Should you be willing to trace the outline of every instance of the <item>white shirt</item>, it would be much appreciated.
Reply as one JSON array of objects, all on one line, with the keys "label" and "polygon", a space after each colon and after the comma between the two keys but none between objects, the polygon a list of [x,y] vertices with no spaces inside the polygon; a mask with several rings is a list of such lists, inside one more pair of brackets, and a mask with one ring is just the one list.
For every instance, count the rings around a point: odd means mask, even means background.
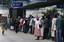
[{"label": "white shirt", "polygon": [[35,28],[38,28],[39,30],[40,20],[35,20]]},{"label": "white shirt", "polygon": [[56,30],[56,22],[57,18],[53,18],[52,21],[52,29],[55,30]]}]

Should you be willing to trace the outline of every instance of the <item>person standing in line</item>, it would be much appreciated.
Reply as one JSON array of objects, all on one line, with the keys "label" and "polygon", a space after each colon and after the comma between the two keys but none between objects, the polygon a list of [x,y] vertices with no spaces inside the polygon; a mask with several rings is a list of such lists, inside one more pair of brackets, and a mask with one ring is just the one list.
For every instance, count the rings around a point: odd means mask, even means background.
[{"label": "person standing in line", "polygon": [[29,29],[29,22],[27,17],[25,20],[25,22],[23,30],[24,33],[28,33]]},{"label": "person standing in line", "polygon": [[64,16],[63,14],[61,22],[62,26],[62,41],[64,42]]},{"label": "person standing in line", "polygon": [[25,19],[23,18],[21,18],[19,22],[20,22],[19,26],[20,32],[22,30],[23,32],[23,26],[25,22]]},{"label": "person standing in line", "polygon": [[54,41],[58,42],[62,42],[62,33],[61,28],[62,30],[61,18],[62,20],[61,15],[59,15],[57,16],[56,27],[56,40]]},{"label": "person standing in line", "polygon": [[51,31],[52,19],[53,16],[50,14],[48,14],[47,19],[47,29],[48,27],[47,39],[50,39],[51,37]]},{"label": "person standing in line", "polygon": [[35,28],[34,33],[35,37],[37,37],[36,41],[37,39],[38,41],[41,36],[41,31],[40,26],[39,28],[40,22],[39,17],[37,17],[35,21]]},{"label": "person standing in line", "polygon": [[47,39],[49,30],[48,25],[48,21],[47,17],[44,21],[44,31],[43,36],[43,40],[46,39]]},{"label": "person standing in line", "polygon": [[11,22],[12,26],[11,24],[11,29],[14,30],[15,30],[15,21],[16,19],[14,15],[11,19],[12,19]]},{"label": "person standing in line", "polygon": [[32,34],[32,20],[33,16],[31,15],[28,17],[29,23],[30,34]]},{"label": "person standing in line", "polygon": [[1,27],[2,31],[2,35],[4,35],[5,29],[5,23],[2,23],[2,29]]},{"label": "person standing in line", "polygon": [[45,20],[44,16],[42,16],[41,21],[41,26],[42,24],[41,31],[41,36],[43,40],[44,28],[44,20]]},{"label": "person standing in line", "polygon": [[32,21],[32,34],[34,34],[35,24],[35,20],[34,19],[36,18],[33,18]]},{"label": "person standing in line", "polygon": [[2,17],[1,20],[2,18],[1,23],[2,34],[3,36],[6,29],[5,24],[6,26],[5,19],[6,18]]},{"label": "person standing in line", "polygon": [[20,24],[18,20],[16,20],[15,23],[15,32],[18,33],[19,29],[19,24]]},{"label": "person standing in line", "polygon": [[23,23],[23,18],[20,18],[19,23],[20,21],[19,27],[20,32],[21,31]]},{"label": "person standing in line", "polygon": [[56,34],[55,36],[56,30],[56,25],[57,15],[55,15],[52,20],[51,32],[52,41],[53,40],[55,40],[55,38]]},{"label": "person standing in line", "polygon": [[30,25],[29,23],[30,29],[30,33],[33,34],[34,34],[35,22],[33,17],[30,21]]}]

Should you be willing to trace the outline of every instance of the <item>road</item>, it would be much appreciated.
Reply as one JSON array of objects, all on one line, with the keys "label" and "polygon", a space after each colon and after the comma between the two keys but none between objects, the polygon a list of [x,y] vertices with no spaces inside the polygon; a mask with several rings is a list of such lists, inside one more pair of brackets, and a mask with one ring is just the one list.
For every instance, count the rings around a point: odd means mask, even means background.
[{"label": "road", "polygon": [[17,33],[17,34],[13,31],[7,30],[6,32],[5,30],[5,35],[2,35],[0,31],[0,42],[54,42],[51,40],[35,40],[35,39],[34,35],[27,33],[27,34],[20,32]]}]

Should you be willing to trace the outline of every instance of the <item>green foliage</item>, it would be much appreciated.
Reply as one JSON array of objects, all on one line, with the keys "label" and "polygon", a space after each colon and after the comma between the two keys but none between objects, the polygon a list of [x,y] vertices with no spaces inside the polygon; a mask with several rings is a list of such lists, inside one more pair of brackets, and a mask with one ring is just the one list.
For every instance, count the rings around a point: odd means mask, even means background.
[{"label": "green foliage", "polygon": [[9,4],[11,0],[3,0],[3,4],[8,5]]},{"label": "green foliage", "polygon": [[58,0],[58,2],[64,2],[64,0]]},{"label": "green foliage", "polygon": [[4,6],[9,8],[10,6],[10,1],[12,0],[3,0],[3,3],[2,3]]},{"label": "green foliage", "polygon": [[46,16],[50,14],[53,15],[57,14],[57,12],[56,8],[55,8],[51,10],[47,10],[47,13],[45,13]]}]

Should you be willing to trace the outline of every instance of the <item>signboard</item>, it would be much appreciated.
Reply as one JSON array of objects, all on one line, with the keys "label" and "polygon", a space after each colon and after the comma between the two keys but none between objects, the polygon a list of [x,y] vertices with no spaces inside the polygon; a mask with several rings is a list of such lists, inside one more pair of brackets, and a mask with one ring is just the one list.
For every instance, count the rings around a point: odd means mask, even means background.
[{"label": "signboard", "polygon": [[47,0],[29,0],[32,2],[47,2]]},{"label": "signboard", "polygon": [[33,2],[47,2],[47,0],[13,0],[16,1],[22,1]]},{"label": "signboard", "polygon": [[57,8],[64,8],[64,3],[58,3],[57,6]]},{"label": "signboard", "polygon": [[24,4],[20,1],[13,1],[11,5],[12,8],[21,8],[23,5]]}]

